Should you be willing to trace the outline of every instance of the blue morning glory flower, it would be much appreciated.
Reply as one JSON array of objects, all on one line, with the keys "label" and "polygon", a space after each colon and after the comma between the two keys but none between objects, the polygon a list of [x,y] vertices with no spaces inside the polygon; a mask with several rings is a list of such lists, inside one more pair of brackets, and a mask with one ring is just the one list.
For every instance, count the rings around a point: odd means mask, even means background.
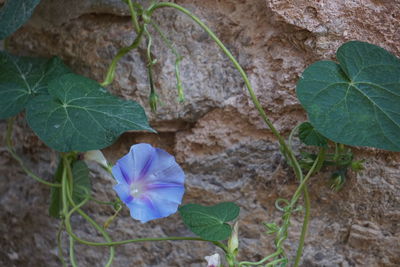
[{"label": "blue morning glory flower", "polygon": [[176,212],[178,207],[181,203],[184,192],[184,182],[185,176],[180,166],[176,163],[175,158],[165,151],[159,148],[155,148],[148,144],[136,144],[131,147],[130,152],[117,161],[116,165],[112,168],[112,172],[118,183],[114,188],[120,198],[128,207],[133,218],[139,220],[143,223],[154,219],[166,217]]}]

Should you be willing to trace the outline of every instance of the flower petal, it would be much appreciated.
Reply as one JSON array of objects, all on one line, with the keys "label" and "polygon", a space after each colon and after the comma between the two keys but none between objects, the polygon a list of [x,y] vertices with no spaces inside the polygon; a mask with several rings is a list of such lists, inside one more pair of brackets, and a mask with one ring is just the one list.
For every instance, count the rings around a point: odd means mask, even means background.
[{"label": "flower petal", "polygon": [[138,170],[137,177],[140,179],[147,179],[149,175],[158,173],[166,170],[172,167],[176,167],[180,170],[179,166],[176,162],[173,156],[172,156],[167,152],[163,150],[158,148],[154,148],[149,145],[145,144],[139,144],[132,147],[132,151],[133,151],[136,164],[135,166]]},{"label": "flower petal", "polygon": [[131,181],[126,174],[123,173],[120,166],[117,161],[117,164],[112,167],[112,173],[114,177],[117,181],[119,183],[125,184],[128,185],[132,182]]},{"label": "flower petal", "polygon": [[[126,184],[130,184],[134,179],[134,168],[131,166],[134,166],[134,159],[131,155],[131,153],[128,153],[117,161],[117,162],[112,169],[113,174],[117,181],[121,182],[125,181]],[[114,168],[119,168],[115,170],[116,174],[114,174]]]},{"label": "flower petal", "polygon": [[153,165],[153,160],[156,155],[155,150],[151,145],[147,144],[139,144],[132,146],[129,154],[130,154],[133,159],[134,164],[129,166],[132,168],[133,165],[133,172],[134,180],[136,180],[146,176],[150,167]]},{"label": "flower petal", "polygon": [[120,183],[116,185],[113,188],[117,193],[119,197],[124,203],[129,204],[133,199],[134,198],[130,195],[129,186],[128,186],[125,184]]},{"label": "flower petal", "polygon": [[147,184],[160,183],[160,182],[165,183],[173,183],[182,184],[184,183],[185,175],[183,171],[178,164],[174,161],[169,163],[169,166],[161,166],[164,168],[159,167],[159,170],[155,171],[147,176],[145,179],[146,179],[145,183]]},{"label": "flower petal", "polygon": [[184,186],[179,186],[181,187],[160,188],[156,190],[149,191],[147,194],[148,199],[152,202],[153,206],[157,209],[161,217],[166,217],[176,212],[181,202],[184,192]]},{"label": "flower petal", "polygon": [[139,220],[143,223],[147,222],[147,221],[155,219],[160,218],[162,217],[159,212],[158,210],[153,204],[150,199],[146,198],[136,198],[128,204],[127,205],[130,210],[131,217],[135,219]]},{"label": "flower petal", "polygon": [[[179,205],[181,201],[176,199],[172,200],[166,198],[150,197],[135,198],[128,204],[132,218],[139,220],[143,223],[152,220],[166,217],[176,212]],[[181,198],[183,194],[183,189],[180,194]]]},{"label": "flower petal", "polygon": [[220,257],[218,253],[214,254],[210,256],[206,256],[205,258],[208,264],[207,267],[219,267],[221,263],[220,261]]},{"label": "flower petal", "polygon": [[183,185],[173,184],[154,184],[147,190],[146,194],[153,202],[162,206],[163,206],[163,202],[170,202],[175,204],[176,208],[181,202],[184,192],[184,187]]}]

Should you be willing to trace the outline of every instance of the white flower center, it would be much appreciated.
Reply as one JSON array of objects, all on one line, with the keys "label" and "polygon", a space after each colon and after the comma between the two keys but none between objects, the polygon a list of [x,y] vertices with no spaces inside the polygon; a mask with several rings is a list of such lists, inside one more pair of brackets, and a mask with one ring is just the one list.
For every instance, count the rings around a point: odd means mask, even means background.
[{"label": "white flower center", "polygon": [[132,183],[130,186],[130,195],[135,198],[140,196],[143,192],[143,188],[144,189],[142,184],[138,183]]}]

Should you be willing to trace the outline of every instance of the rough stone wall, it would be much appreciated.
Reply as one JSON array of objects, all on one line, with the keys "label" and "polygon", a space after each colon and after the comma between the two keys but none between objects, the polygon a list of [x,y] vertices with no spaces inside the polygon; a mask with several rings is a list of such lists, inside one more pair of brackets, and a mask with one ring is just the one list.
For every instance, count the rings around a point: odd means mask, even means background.
[{"label": "rough stone wall", "polygon": [[[241,206],[240,223],[241,259],[258,260],[272,251],[271,237],[264,235],[263,221],[279,221],[281,214],[274,207],[274,201],[279,197],[290,197],[297,184],[281,156],[276,140],[259,118],[245,91],[241,79],[228,60],[206,34],[186,17],[168,9],[158,11],[154,19],[173,41],[184,57],[182,64],[182,74],[186,97],[185,104],[178,104],[173,71],[174,56],[165,47],[159,38],[155,38],[154,55],[158,60],[155,70],[158,92],[164,104],[155,115],[149,111],[147,101],[149,91],[145,69],[145,47],[126,56],[118,66],[116,80],[109,89],[120,96],[138,101],[146,107],[152,126],[159,131],[159,135],[140,133],[125,133],[117,143],[104,151],[112,162],[125,153],[133,143],[148,142],[166,149],[175,155],[187,173],[185,203],[192,202],[211,204],[221,201],[234,201]],[[181,4],[206,21],[239,60],[248,74],[252,84],[264,107],[279,130],[286,134],[300,121],[306,120],[306,116],[295,96],[295,84],[300,74],[308,64],[323,58],[333,59],[335,50],[344,42],[355,39],[381,45],[400,57],[400,2],[381,0],[250,0],[179,0],[175,3]],[[338,193],[332,193],[326,184],[328,173],[321,173],[311,181],[312,219],[301,266],[400,266],[400,154],[369,149],[355,149],[357,157],[366,159],[366,170],[350,177],[344,189]],[[116,0],[43,0],[29,24],[18,31],[10,41],[12,51],[21,55],[60,56],[77,72],[101,81],[112,58],[120,47],[129,44],[133,39],[127,10]],[[61,266],[57,258],[56,233],[59,222],[47,216],[49,189],[29,179],[1,146],[0,151],[0,245],[0,262],[2,266]],[[118,247],[115,266],[205,266],[203,258],[215,252],[213,247],[203,243],[178,242],[132,244]],[[179,220],[178,215],[145,224],[134,222],[126,210],[110,228],[114,240],[138,237],[190,234]],[[56,154],[50,151],[37,139],[20,118],[16,127],[17,149],[34,171],[48,179],[55,168]],[[107,250],[77,245],[77,255],[80,266],[103,266]],[[112,199],[116,196],[112,191],[113,180],[93,165],[94,195],[100,199]],[[300,229],[301,215],[293,217],[291,231],[287,246],[290,256],[294,255]],[[101,237],[79,217],[74,217],[77,235],[101,241]],[[112,213],[112,209],[91,203],[86,210],[102,223]],[[0,132],[4,133],[6,123],[0,122]]]}]

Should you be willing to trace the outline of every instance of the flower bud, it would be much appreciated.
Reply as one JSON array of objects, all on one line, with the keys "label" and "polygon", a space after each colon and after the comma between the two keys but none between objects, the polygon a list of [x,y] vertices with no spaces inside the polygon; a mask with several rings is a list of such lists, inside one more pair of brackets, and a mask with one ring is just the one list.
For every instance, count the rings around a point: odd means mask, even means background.
[{"label": "flower bud", "polygon": [[83,158],[83,160],[88,161],[93,161],[99,164],[104,168],[108,168],[108,163],[103,154],[100,150],[92,150],[84,153]]},{"label": "flower bud", "polygon": [[345,174],[343,171],[338,171],[334,173],[333,173],[331,177],[330,185],[331,189],[337,192],[342,188],[344,184],[346,179]]},{"label": "flower bud", "polygon": [[159,98],[157,94],[153,91],[150,93],[149,100],[149,104],[151,108],[152,112],[156,112],[157,110],[157,106],[159,102]]},{"label": "flower bud", "polygon": [[360,160],[358,161],[352,161],[351,164],[351,169],[356,172],[360,172],[360,171],[364,170],[364,165],[363,167],[364,160]]},{"label": "flower bud", "polygon": [[236,257],[236,256],[238,252],[239,243],[238,234],[238,222],[235,222],[234,227],[233,225],[233,230],[229,240],[228,241],[228,252],[232,255]]}]

